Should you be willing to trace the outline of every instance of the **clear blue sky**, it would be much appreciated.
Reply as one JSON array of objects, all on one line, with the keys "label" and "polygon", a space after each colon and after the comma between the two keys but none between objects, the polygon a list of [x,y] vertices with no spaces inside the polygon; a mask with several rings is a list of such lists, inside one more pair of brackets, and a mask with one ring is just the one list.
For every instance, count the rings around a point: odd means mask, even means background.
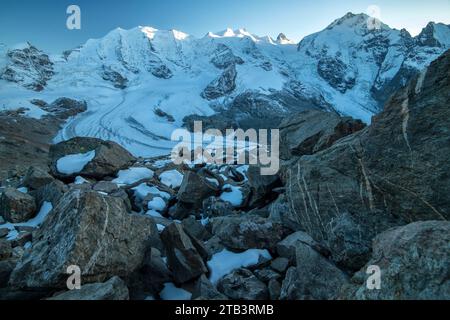
[{"label": "clear blue sky", "polygon": [[[430,21],[450,23],[450,0],[349,0],[345,1],[325,0],[0,0],[0,41],[9,45],[21,42],[28,41],[49,52],[58,52],[78,46],[90,38],[100,38],[115,27],[130,28],[141,25],[150,26],[161,29],[176,29],[200,37],[210,31],[219,31],[228,27],[237,28],[244,27],[249,31],[258,35],[269,35],[276,37],[278,33],[283,32],[292,39],[298,41],[305,36],[322,29],[335,19],[350,11],[356,13],[366,12],[369,5],[378,5],[381,10],[381,20],[392,27],[408,29],[411,33],[416,34]],[[70,31],[66,29],[66,8],[71,4],[80,5],[82,12],[82,30]]]}]

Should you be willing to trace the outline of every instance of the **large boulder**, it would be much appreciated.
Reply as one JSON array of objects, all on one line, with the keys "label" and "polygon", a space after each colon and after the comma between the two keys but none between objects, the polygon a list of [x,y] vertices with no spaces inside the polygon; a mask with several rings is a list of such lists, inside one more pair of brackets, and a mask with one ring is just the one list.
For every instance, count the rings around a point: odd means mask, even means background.
[{"label": "large boulder", "polygon": [[263,206],[267,203],[275,199],[278,194],[274,193],[272,190],[282,185],[280,179],[278,175],[261,175],[261,168],[257,166],[250,166],[247,172],[248,182],[250,187],[251,193],[249,207]]},{"label": "large boulder", "polygon": [[370,245],[373,237],[389,228],[420,220],[446,220],[450,218],[450,163],[447,158],[450,153],[450,110],[448,102],[450,98],[450,52],[447,52],[427,69],[420,78],[415,79],[390,99],[381,113],[374,118],[371,126],[352,135],[342,138],[329,148],[315,154],[296,158],[284,164],[282,174],[290,209],[302,228],[316,240],[323,240],[328,243],[334,260],[341,266],[353,271],[359,270],[370,257]]},{"label": "large boulder", "polygon": [[212,228],[212,233],[220,238],[222,244],[228,248],[236,250],[259,249],[269,249],[273,248],[283,239],[284,231],[281,225],[259,216],[246,214],[248,215],[239,215],[215,218],[210,221]]},{"label": "large boulder", "polygon": [[342,117],[335,113],[316,110],[307,110],[286,119],[280,124],[280,157],[283,159],[289,159],[293,156],[311,155],[329,147],[341,138],[361,130],[366,126],[361,120],[356,120],[349,117]]},{"label": "large boulder", "polygon": [[[70,140],[59,143],[50,147],[49,155],[50,159],[50,166],[52,175],[59,178],[64,179],[72,178],[79,175],[89,178],[97,179],[101,179],[108,176],[115,176],[118,171],[130,167],[136,160],[128,151],[116,143],[111,141],[105,141],[95,138],[77,137]],[[58,171],[57,162],[62,158],[71,155],[84,154],[95,151],[95,155],[92,160],[87,163],[81,171],[69,174],[65,174]]]},{"label": "large boulder", "polygon": [[279,256],[286,258],[293,262],[296,260],[296,254],[297,246],[304,244],[309,246],[325,256],[329,256],[329,251],[310,236],[302,231],[298,231],[288,236],[278,243],[276,247]]},{"label": "large boulder", "polygon": [[285,300],[330,300],[338,298],[340,288],[349,281],[346,274],[309,246],[299,242],[296,249],[296,267],[292,267],[288,269],[287,273],[282,285],[280,299]]},{"label": "large boulder", "polygon": [[[450,222],[445,221],[427,221],[414,223],[401,227],[391,229],[377,236],[374,241],[372,258],[363,269],[353,277],[353,284],[344,288],[342,298],[350,299],[379,300],[450,300]],[[381,272],[380,283],[380,290],[369,290],[367,286],[369,266],[378,266]]]},{"label": "large boulder", "polygon": [[126,277],[142,265],[143,260],[146,250],[149,246],[162,247],[157,228],[151,217],[127,213],[124,203],[121,199],[103,195],[95,192],[84,192],[80,190],[74,190],[64,195],[42,225],[35,233],[33,239],[33,250],[26,253],[11,275],[10,284],[15,287],[30,289],[44,289],[62,288],[66,287],[67,268],[72,265],[78,266],[81,271],[82,283],[102,282],[114,276]]},{"label": "large boulder", "polygon": [[36,167],[30,167],[27,173],[22,182],[22,186],[26,187],[30,189],[36,190],[52,182],[54,179],[48,172],[40,168]]},{"label": "large boulder", "polygon": [[201,207],[203,200],[209,197],[217,194],[218,190],[218,186],[209,181],[202,175],[192,171],[190,171],[185,174],[177,196],[178,200],[184,203],[191,204]]},{"label": "large boulder", "polygon": [[228,298],[224,295],[219,292],[205,275],[202,275],[196,282],[194,286],[194,289],[192,295],[192,299],[195,300],[227,300]]},{"label": "large boulder", "polygon": [[142,299],[150,295],[156,295],[164,289],[164,284],[172,282],[172,274],[167,265],[160,251],[155,248],[150,248],[147,252],[141,267],[132,276],[127,279],[127,283],[130,293],[130,298],[134,300],[137,299]]},{"label": "large boulder", "polygon": [[26,221],[30,219],[35,215],[36,211],[36,203],[35,199],[31,196],[25,193],[21,192],[16,189],[12,188],[6,188],[3,192],[0,197],[0,215],[4,217],[4,219],[12,223],[18,223]]},{"label": "large boulder", "polygon": [[267,286],[254,275],[250,270],[241,268],[234,271],[220,280],[217,286],[218,290],[225,295],[231,299],[236,300],[267,300],[269,297],[269,292]]},{"label": "large boulder", "polygon": [[124,281],[118,277],[114,277],[109,280],[103,283],[97,283],[82,285],[81,290],[73,290],[62,293],[48,299],[46,300],[57,300],[61,301],[66,300],[87,301],[94,300],[100,300],[104,301],[109,300],[129,300],[129,294],[128,289]]},{"label": "large boulder", "polygon": [[208,270],[204,262],[200,248],[196,246],[197,242],[188,235],[180,224],[176,223],[173,223],[165,228],[161,235],[161,238],[167,251],[168,265],[173,272],[173,276],[176,283],[182,284],[194,279],[208,272]]}]

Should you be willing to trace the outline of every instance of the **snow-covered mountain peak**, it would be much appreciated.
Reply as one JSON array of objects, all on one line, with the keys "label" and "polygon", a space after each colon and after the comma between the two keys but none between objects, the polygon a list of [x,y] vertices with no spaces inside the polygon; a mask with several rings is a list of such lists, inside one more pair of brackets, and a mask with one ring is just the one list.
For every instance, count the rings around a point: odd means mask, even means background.
[{"label": "snow-covered mountain peak", "polygon": [[295,42],[287,38],[287,37],[284,33],[280,33],[277,38],[276,42],[279,44],[283,44],[281,45],[288,44],[295,44]]},{"label": "snow-covered mountain peak", "polygon": [[446,25],[442,23],[429,22],[417,37],[418,44],[423,46],[436,47],[446,47],[450,46],[450,25]]}]

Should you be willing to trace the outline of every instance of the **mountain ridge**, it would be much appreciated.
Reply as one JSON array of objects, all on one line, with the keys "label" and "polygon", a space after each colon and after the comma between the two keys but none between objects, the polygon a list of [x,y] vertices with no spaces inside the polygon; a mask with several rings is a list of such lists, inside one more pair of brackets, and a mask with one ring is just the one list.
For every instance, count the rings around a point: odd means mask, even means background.
[{"label": "mountain ridge", "polygon": [[[418,36],[413,37],[405,30],[395,30],[380,22],[373,27],[367,15],[349,13],[333,22],[325,29],[306,37],[296,46],[282,34],[276,40],[251,34],[245,29],[227,30],[197,38],[177,30],[160,30],[150,27],[138,27],[128,30],[116,28],[100,39],[90,39],[83,45],[58,56],[50,56],[35,48],[31,54],[27,48],[8,50],[0,60],[0,77],[5,85],[0,92],[5,98],[3,108],[29,107],[31,114],[41,114],[28,101],[38,98],[48,102],[63,96],[88,102],[88,111],[67,122],[56,141],[78,136],[90,136],[113,140],[129,148],[136,155],[158,155],[169,150],[170,132],[186,124],[187,118],[200,117],[218,126],[215,116],[236,127],[276,127],[282,116],[308,109],[333,110],[342,115],[349,115],[369,123],[373,115],[379,112],[389,96],[450,47],[450,26],[430,22]],[[159,117],[157,110],[167,114],[172,121]]]}]

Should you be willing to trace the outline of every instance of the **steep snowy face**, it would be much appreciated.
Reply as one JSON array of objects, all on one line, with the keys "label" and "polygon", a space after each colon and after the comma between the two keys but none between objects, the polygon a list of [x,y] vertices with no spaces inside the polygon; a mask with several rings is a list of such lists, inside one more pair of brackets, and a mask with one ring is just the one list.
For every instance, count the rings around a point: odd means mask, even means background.
[{"label": "steep snowy face", "polygon": [[332,101],[333,106],[341,113],[348,114],[368,120],[369,114],[378,112],[391,93],[406,83],[411,76],[425,67],[450,47],[448,42],[450,38],[448,25],[430,23],[417,38],[412,38],[406,30],[394,30],[381,22],[375,20],[364,14],[356,14],[349,13],[343,17],[335,21],[322,31],[304,38],[298,46],[299,56],[298,60],[293,64],[296,69],[296,75],[303,84],[311,90],[315,87],[322,87],[322,93],[328,101]]}]

